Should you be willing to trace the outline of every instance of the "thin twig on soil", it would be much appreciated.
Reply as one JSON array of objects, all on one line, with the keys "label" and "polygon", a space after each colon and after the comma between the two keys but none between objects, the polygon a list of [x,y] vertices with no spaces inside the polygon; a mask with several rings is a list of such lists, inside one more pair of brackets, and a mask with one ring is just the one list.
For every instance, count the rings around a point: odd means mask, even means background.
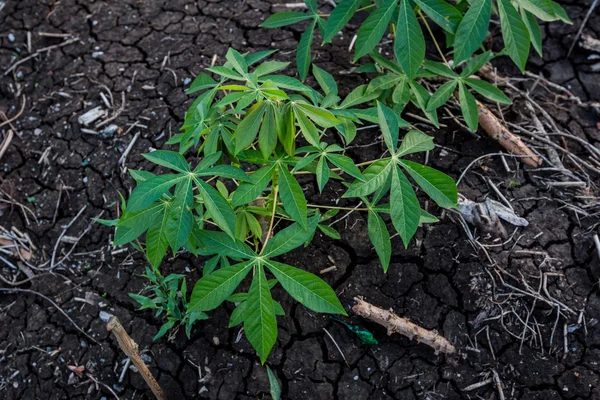
[{"label": "thin twig on soil", "polygon": [[52,300],[46,296],[38,292],[31,290],[27,289],[15,288],[0,288],[0,292],[13,293],[27,293],[36,295],[44,299],[52,304],[67,320],[71,322],[74,327],[89,339],[95,343],[101,346],[101,344],[92,337],[86,333],[83,329],[76,324],[72,318],[70,318],[68,314],[56,303]]},{"label": "thin twig on soil", "polygon": [[341,355],[344,361],[348,368],[350,368],[350,366],[343,352],[331,334],[324,328],[323,327],[323,331],[327,334],[334,344],[337,349]]},{"label": "thin twig on soil", "polygon": [[572,43],[567,54],[566,58],[569,58],[578,40],[582,33],[584,28],[598,3],[598,0],[594,0],[589,9]]},{"label": "thin twig on soil", "polygon": [[384,310],[364,301],[363,299],[356,297],[354,299],[357,303],[352,307],[353,312],[364,318],[368,319],[381,325],[387,328],[388,335],[395,333],[399,333],[411,339],[415,338],[419,343],[423,343],[433,348],[436,354],[440,352],[448,354],[452,354],[456,352],[456,348],[445,338],[436,332],[425,329],[409,321],[408,319],[400,317],[390,311]]},{"label": "thin twig on soil", "polygon": [[16,62],[4,72],[5,77],[7,75],[14,69],[19,65],[45,52],[71,44],[80,39],[76,37],[67,40],[61,43],[43,48],[28,56]]},{"label": "thin twig on soil", "polygon": [[23,94],[22,99],[21,107],[18,113],[14,116],[10,118],[8,118],[4,121],[0,123],[0,128],[6,125],[10,124],[20,117],[23,112],[25,108],[26,102],[26,96],[24,95]]},{"label": "thin twig on soil", "polygon": [[1,160],[3,156],[11,142],[14,134],[13,133],[12,129],[9,129],[5,137],[0,146],[0,160]]}]

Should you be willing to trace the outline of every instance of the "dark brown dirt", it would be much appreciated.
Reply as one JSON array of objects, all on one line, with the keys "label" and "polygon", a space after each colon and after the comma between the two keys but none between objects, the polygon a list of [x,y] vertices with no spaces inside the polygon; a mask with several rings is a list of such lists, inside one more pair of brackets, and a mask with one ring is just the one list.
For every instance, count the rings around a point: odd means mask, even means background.
[{"label": "dark brown dirt", "polygon": [[[540,271],[561,273],[547,278],[550,295],[585,315],[586,325],[577,324],[577,315],[559,321],[551,343],[557,310],[536,302],[531,318],[536,321],[542,341],[518,341],[524,327],[510,310],[523,317],[534,303],[503,287],[482,253],[474,251],[459,224],[446,215],[440,223],[423,228],[406,251],[397,238],[393,240],[394,256],[388,275],[384,275],[368,242],[365,216],[355,213],[336,225],[343,237],[336,242],[317,234],[313,245],[285,256],[286,261],[315,273],[335,263],[337,270],[324,276],[349,308],[357,295],[443,334],[461,349],[461,355],[450,360],[402,336],[386,337],[384,330],[352,316],[348,321],[372,329],[381,345],[363,347],[355,336],[328,316],[314,315],[276,289],[288,315],[279,319],[279,340],[268,361],[281,381],[285,399],[498,399],[498,391],[493,383],[468,392],[463,389],[498,372],[506,399],[600,399],[600,301],[598,297],[599,261],[591,240],[596,220],[580,217],[554,200],[561,195],[541,187],[537,175],[509,162],[514,172],[507,174],[498,159],[481,162],[472,170],[492,179],[513,203],[517,214],[529,220],[530,226],[519,230],[509,244],[487,248],[496,264],[537,289]],[[87,209],[67,233],[78,237],[96,216],[116,218],[118,193],[131,191],[132,181],[122,173],[117,161],[137,130],[105,137],[83,133],[76,117],[101,104],[101,83],[111,90],[118,106],[123,92],[127,103],[116,123],[126,130],[135,120],[146,126],[125,163],[131,169],[145,167],[141,154],[152,148],[162,148],[168,136],[177,131],[190,99],[183,93],[191,78],[208,66],[214,53],[222,59],[229,46],[245,51],[279,48],[277,60],[292,60],[301,29],[263,30],[256,26],[276,9],[269,1],[169,1],[5,0],[0,7],[0,73],[27,54],[27,31],[31,31],[33,50],[60,43],[62,39],[39,36],[39,32],[72,33],[81,40],[23,63],[11,73],[0,77],[0,109],[10,116],[17,113],[23,95],[27,100],[25,111],[15,124],[18,132],[0,163],[0,189],[33,209],[38,221],[28,224],[17,206],[0,207],[1,226],[10,230],[13,226],[30,236],[41,262],[48,259],[61,232],[83,206]],[[85,366],[85,372],[114,390],[124,400],[150,395],[139,374],[129,371],[119,383],[124,357],[97,316],[104,309],[118,316],[145,353],[150,367],[171,398],[246,399],[268,397],[268,376],[245,339],[226,327],[230,310],[227,306],[212,313],[210,319],[198,323],[190,341],[179,331],[173,340],[151,341],[162,322],[148,312],[140,312],[127,294],[143,289],[144,258],[132,248],[116,252],[110,246],[111,229],[94,224],[55,276],[45,276],[25,285],[50,297],[103,346],[95,345],[43,299],[29,295],[0,295],[0,399],[53,399],[112,398],[107,388],[72,373],[68,366]],[[565,55],[591,1],[572,1],[566,8],[575,25],[551,24],[544,26],[545,58],[533,57],[529,69],[568,87],[585,101],[600,100],[600,75],[591,73],[589,54],[579,50],[567,61]],[[440,147],[428,157],[430,164],[456,177],[476,157],[499,150],[493,142],[475,138],[453,125],[434,134]],[[561,126],[598,146],[600,135],[594,113],[568,104],[553,111]],[[317,49],[314,62],[330,71],[349,71],[348,35],[336,38],[332,46]],[[164,262],[163,271],[187,273],[189,288],[197,280],[203,263],[184,254]],[[376,132],[365,131],[358,136],[352,155],[362,160],[378,157],[382,148],[372,144]],[[483,200],[490,192],[481,175],[470,172],[459,191],[472,200]],[[600,37],[600,15],[596,10],[584,32]],[[341,187],[330,186],[323,196],[311,195],[311,201],[325,202],[339,195]],[[356,84],[356,75],[337,74],[346,91]],[[331,332],[347,358],[349,368],[322,328]],[[562,334],[565,323],[569,331],[565,355]],[[500,59],[497,65],[506,73],[516,73]],[[48,163],[37,162],[49,146]],[[6,277],[16,272],[3,265],[1,271]],[[523,288],[523,282],[506,278],[508,283]],[[69,250],[61,243],[59,256]],[[80,301],[88,295],[94,305]]]}]

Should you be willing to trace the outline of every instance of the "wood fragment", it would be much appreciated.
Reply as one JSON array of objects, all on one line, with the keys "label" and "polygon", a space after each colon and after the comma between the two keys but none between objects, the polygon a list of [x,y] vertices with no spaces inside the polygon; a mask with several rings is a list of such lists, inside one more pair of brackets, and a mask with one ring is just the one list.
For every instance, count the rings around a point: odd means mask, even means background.
[{"label": "wood fragment", "polygon": [[580,43],[581,47],[587,50],[598,52],[600,52],[600,40],[592,37],[590,35],[584,34]]},{"label": "wood fragment", "polygon": [[495,140],[510,153],[523,156],[521,160],[526,164],[533,167],[537,167],[541,165],[542,159],[537,155],[522,141],[520,137],[514,134],[505,126],[500,121],[484,104],[477,100],[477,104],[479,113],[479,124],[490,137]]},{"label": "wood fragment", "polygon": [[433,348],[436,355],[440,352],[448,354],[452,354],[456,352],[456,348],[445,338],[436,332],[425,329],[409,321],[408,319],[400,317],[390,311],[379,308],[365,301],[361,298],[355,297],[354,299],[357,303],[352,308],[353,312],[362,317],[377,323],[387,328],[388,335],[395,333],[399,333],[411,339],[416,339],[418,343],[423,343]]},{"label": "wood fragment", "polygon": [[108,331],[113,333],[122,351],[129,357],[144,379],[158,400],[166,400],[165,394],[140,356],[138,352],[138,346],[128,334],[116,316],[112,315],[108,318],[107,326],[106,327]]},{"label": "wood fragment", "polygon": [[3,141],[1,142],[0,147],[0,159],[1,159],[8,148],[12,140],[14,134],[13,133],[12,129],[9,129]]}]

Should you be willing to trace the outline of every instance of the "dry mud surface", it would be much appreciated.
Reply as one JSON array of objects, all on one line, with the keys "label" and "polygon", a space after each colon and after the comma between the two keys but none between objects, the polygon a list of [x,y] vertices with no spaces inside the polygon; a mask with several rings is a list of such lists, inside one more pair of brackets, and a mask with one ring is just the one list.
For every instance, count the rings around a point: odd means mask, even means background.
[{"label": "dry mud surface", "polygon": [[[82,334],[48,302],[31,294],[0,294],[0,399],[21,399],[148,398],[149,393],[139,374],[130,371],[119,381],[125,358],[97,315],[102,309],[116,314],[141,348],[151,369],[170,398],[243,399],[268,398],[268,378],[249,345],[237,329],[226,329],[231,307],[222,307],[197,324],[190,341],[181,330],[170,340],[151,341],[162,323],[149,312],[138,311],[128,293],[142,290],[144,258],[132,248],[114,249],[110,246],[111,229],[90,222],[92,217],[116,218],[118,193],[131,191],[133,181],[123,172],[118,160],[136,133],[141,132],[124,164],[131,169],[148,167],[140,154],[163,147],[169,136],[177,131],[191,99],[183,93],[192,78],[210,64],[215,53],[220,63],[229,45],[243,52],[278,48],[276,59],[292,61],[301,31],[298,27],[275,30],[258,29],[258,24],[278,9],[268,0],[225,1],[141,0],[111,1],[67,0],[56,1],[2,0],[0,22],[0,110],[13,117],[26,98],[24,114],[14,123],[18,131],[0,162],[0,187],[2,192],[33,209],[36,221],[14,204],[0,203],[0,225],[29,234],[40,264],[50,258],[60,234],[85,205],[85,209],[65,235],[81,238],[71,256],[55,269],[56,275],[45,275],[20,286],[38,291],[54,300],[98,345]],[[349,309],[356,295],[384,308],[390,308],[425,328],[436,329],[460,348],[460,355],[449,359],[401,336],[387,337],[384,330],[352,315],[347,321],[371,329],[381,344],[364,347],[351,332],[328,316],[312,314],[276,290],[288,315],[280,318],[279,338],[268,362],[281,381],[284,399],[500,399],[499,384],[506,399],[600,399],[600,300],[598,296],[599,261],[591,238],[598,220],[579,217],[557,200],[561,195],[540,185],[538,175],[510,161],[510,174],[495,156],[477,163],[461,184],[460,192],[479,202],[491,193],[485,176],[495,182],[530,226],[519,229],[507,244],[482,238],[496,267],[490,267],[485,255],[471,246],[462,227],[446,213],[439,223],[421,229],[407,251],[395,237],[393,263],[385,276],[367,239],[365,215],[356,212],[336,225],[343,238],[337,242],[317,234],[313,244],[283,257],[287,262],[315,273],[334,264],[338,269],[323,276]],[[527,68],[567,87],[585,101],[600,100],[600,75],[590,72],[588,54],[579,49],[566,61],[565,55],[591,1],[563,1],[574,25],[544,25],[544,59],[534,56]],[[448,127],[433,133],[440,147],[429,156],[429,163],[456,178],[476,157],[500,150],[492,141],[472,136],[447,120]],[[315,51],[315,63],[335,74],[345,92],[367,76],[342,74],[351,69],[348,34]],[[100,92],[113,94],[116,110],[125,102],[115,122],[123,131],[96,136],[83,132],[77,117],[93,107],[104,105]],[[551,109],[560,126],[598,146],[600,134],[593,111],[567,104]],[[557,319],[557,308],[503,285],[500,279],[522,291],[528,285],[537,291],[546,272],[548,295],[575,310],[572,316]],[[189,288],[197,280],[204,261],[183,254],[163,262],[163,272],[187,273]],[[41,36],[39,32],[70,33],[79,39],[23,63],[6,75],[3,71],[27,55],[27,31],[34,50],[63,43],[63,38]],[[350,153],[360,161],[378,157],[383,148],[373,142],[378,132],[362,131]],[[333,185],[319,196],[312,181],[304,181],[311,202],[331,203],[344,189]],[[600,15],[596,10],[583,32],[600,37]],[[61,259],[71,247],[61,241],[56,255]],[[347,359],[346,364],[323,328],[333,336]],[[506,62],[497,66],[506,74],[517,74]],[[492,378],[491,382],[471,391],[464,388]],[[84,366],[83,377],[78,377],[69,367]],[[7,277],[16,272],[3,264],[0,270]],[[536,333],[522,325],[526,317]],[[518,120],[516,111],[505,116]]]}]

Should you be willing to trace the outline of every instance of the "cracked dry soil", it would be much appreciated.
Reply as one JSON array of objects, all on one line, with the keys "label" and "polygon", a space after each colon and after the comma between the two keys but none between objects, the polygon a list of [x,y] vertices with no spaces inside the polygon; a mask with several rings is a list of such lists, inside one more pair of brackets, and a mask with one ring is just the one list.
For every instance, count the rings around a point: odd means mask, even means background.
[{"label": "cracked dry soil", "polygon": [[[336,225],[343,238],[335,242],[317,233],[313,244],[284,256],[285,261],[315,273],[334,264],[338,269],[323,276],[348,308],[358,294],[379,307],[390,308],[427,329],[436,329],[461,349],[459,357],[447,358],[401,336],[387,337],[383,329],[351,316],[348,322],[369,328],[381,342],[376,346],[361,346],[357,337],[326,315],[313,315],[276,289],[274,295],[281,300],[288,315],[279,319],[279,339],[268,361],[280,380],[284,399],[499,399],[499,391],[494,381],[469,392],[464,388],[498,374],[505,398],[527,400],[600,399],[600,300],[598,296],[599,261],[588,229],[597,221],[580,218],[554,200],[558,195],[540,186],[536,174],[512,164],[508,174],[498,159],[490,158],[476,165],[459,188],[471,200],[481,201],[490,193],[484,176],[493,180],[530,225],[516,232],[517,240],[487,248],[495,263],[522,280],[510,284],[538,286],[541,271],[561,273],[547,278],[549,294],[585,316],[586,325],[578,324],[578,315],[556,319],[556,309],[501,287],[495,270],[468,242],[464,230],[446,214],[438,224],[424,227],[406,251],[396,237],[393,241],[394,255],[388,274],[383,274],[367,237],[365,216],[356,212]],[[292,61],[301,29],[297,26],[271,31],[256,26],[276,10],[275,1],[97,0],[2,0],[0,10],[0,73],[27,54],[27,31],[34,50],[63,42],[61,38],[41,36],[39,32],[70,33],[80,40],[30,60],[0,78],[0,109],[10,116],[17,114],[23,95],[26,99],[25,113],[15,122],[18,132],[0,163],[0,189],[33,210],[38,221],[27,221],[16,205],[0,208],[1,225],[10,230],[13,226],[30,236],[38,259],[48,259],[62,230],[85,204],[88,208],[67,233],[77,238],[89,225],[91,217],[116,218],[118,194],[130,191],[133,183],[117,161],[138,130],[142,133],[125,162],[129,169],[148,167],[140,154],[163,147],[169,135],[177,131],[190,100],[183,89],[218,54],[220,63],[229,45],[243,52],[278,48],[277,60]],[[0,296],[0,399],[64,399],[113,398],[110,388],[122,399],[147,398],[151,395],[138,373],[130,371],[119,381],[125,357],[98,317],[100,309],[116,314],[146,355],[150,368],[170,398],[243,399],[268,398],[268,376],[245,339],[226,327],[231,309],[227,304],[196,325],[191,341],[180,331],[170,340],[151,341],[162,322],[148,312],[140,312],[127,294],[143,289],[144,258],[134,250],[116,251],[109,246],[111,230],[95,223],[56,275],[45,276],[23,285],[53,298],[83,329],[104,345],[98,346],[79,333],[57,310],[39,297],[24,294]],[[527,68],[569,88],[584,100],[600,100],[600,76],[591,72],[586,54],[577,49],[568,61],[564,57],[591,1],[562,1],[574,23],[571,27],[556,23],[543,25],[545,56],[532,58]],[[449,126],[433,133],[439,146],[429,158],[429,163],[456,178],[476,156],[499,151],[494,142],[475,138],[447,121]],[[126,101],[122,114],[114,122],[125,130],[137,120],[143,127],[105,136],[84,133],[76,117],[102,103],[103,84],[111,91],[117,108],[124,92]],[[314,52],[315,63],[335,74],[346,92],[366,76],[335,73],[350,70],[349,34]],[[598,146],[600,137],[594,113],[568,104],[553,113],[561,126]],[[187,273],[189,288],[198,278],[203,262],[183,254],[162,263],[163,272]],[[378,157],[383,148],[373,142],[378,132],[363,131],[350,154],[360,161]],[[344,189],[331,184],[322,196],[316,194],[314,181],[304,181],[311,202],[331,203]],[[600,37],[600,15],[596,10],[583,32]],[[538,333],[528,333],[519,321],[529,309]],[[330,332],[347,358],[347,366],[323,328]],[[496,66],[507,75],[517,73],[501,59]],[[84,376],[78,377],[67,366],[84,366]],[[59,256],[69,250],[66,244],[59,245]],[[1,272],[7,276],[15,272],[3,266]],[[576,143],[568,143],[573,152],[581,150]],[[97,386],[85,373],[106,385]],[[505,118],[519,118],[511,112]]]}]

